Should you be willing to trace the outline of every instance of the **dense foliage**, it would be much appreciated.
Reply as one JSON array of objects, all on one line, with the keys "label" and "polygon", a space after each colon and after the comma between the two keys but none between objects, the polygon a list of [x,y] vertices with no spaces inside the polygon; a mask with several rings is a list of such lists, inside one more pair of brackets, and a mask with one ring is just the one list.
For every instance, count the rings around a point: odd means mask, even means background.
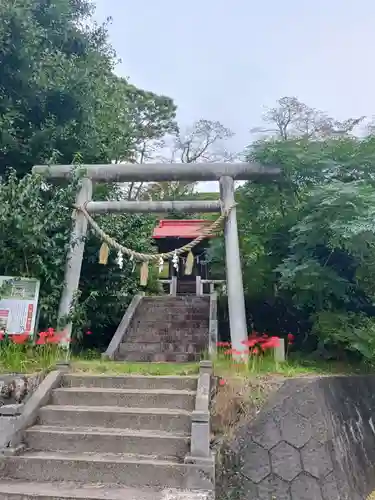
[{"label": "dense foliage", "polygon": [[375,323],[374,293],[375,231],[374,215],[375,205],[374,175],[375,171],[375,138],[371,136],[362,139],[346,136],[341,138],[276,140],[272,139],[255,143],[249,152],[249,157],[282,166],[283,180],[272,185],[257,185],[249,183],[239,190],[239,219],[246,291],[249,301],[262,307],[273,304],[273,318],[265,323],[275,321],[289,329],[300,332],[299,342],[307,341],[310,350],[315,344],[310,341],[315,337],[320,353],[339,355],[348,349],[370,360],[375,360],[375,345],[373,331]]},{"label": "dense foliage", "polygon": [[[63,284],[66,253],[68,248],[71,228],[71,213],[78,179],[69,186],[57,188],[47,187],[41,179],[32,175],[26,175],[19,181],[15,173],[11,173],[7,181],[0,184],[0,196],[2,200],[0,208],[0,236],[2,243],[2,250],[0,258],[0,274],[11,276],[30,276],[41,280],[40,309],[40,328],[44,329],[56,324],[56,314]],[[127,305],[139,287],[139,274],[128,259],[124,259],[124,265],[121,270],[117,264],[115,251],[110,253],[108,264],[104,266],[98,263],[99,248],[101,243],[95,235],[90,233],[87,239],[80,285],[80,294],[73,310],[74,330],[76,336],[80,337],[83,332],[88,329],[99,335],[95,343],[100,344],[105,342],[119,323]],[[140,251],[153,251],[149,237],[155,222],[152,217],[123,216],[102,216],[96,219],[106,231],[123,244]],[[115,197],[117,192],[111,192],[111,198]],[[151,290],[153,285],[151,280],[150,284]]]},{"label": "dense foliage", "polygon": [[[0,274],[35,277],[41,279],[40,328],[56,325],[56,313],[63,283],[65,262],[71,228],[71,214],[78,181],[68,186],[56,187],[48,186],[39,178],[29,174],[33,165],[51,161],[57,163],[82,163],[134,161],[143,153],[146,143],[150,144],[176,129],[175,116],[176,108],[172,100],[137,88],[113,73],[115,55],[107,40],[106,26],[97,26],[91,17],[93,6],[91,0],[17,0],[13,2],[0,2],[0,168],[1,184],[0,231],[2,243]],[[87,239],[80,286],[80,294],[72,311],[75,335],[79,336],[86,328],[99,335],[90,336],[95,344],[105,343],[119,322],[129,301],[138,288],[140,275],[125,258],[123,270],[115,262],[115,253],[111,252],[107,266],[98,265],[98,254],[101,242],[91,233]],[[150,236],[154,219],[147,216],[123,216],[97,217],[101,225],[118,241],[139,251],[152,251]],[[124,191],[117,187],[102,185],[95,188],[94,198],[103,199],[124,197]]]},{"label": "dense foliage", "polygon": [[19,0],[11,2],[0,1],[0,175],[10,166],[22,175],[30,170],[33,164],[45,163],[52,157],[60,163],[70,163],[78,152],[86,163],[104,162],[134,158],[145,140],[155,140],[172,129],[175,112],[175,107],[171,99],[142,91],[131,85],[126,80],[114,76],[112,71],[115,63],[115,56],[108,42],[105,26],[96,26],[91,17],[92,4],[90,0]]}]

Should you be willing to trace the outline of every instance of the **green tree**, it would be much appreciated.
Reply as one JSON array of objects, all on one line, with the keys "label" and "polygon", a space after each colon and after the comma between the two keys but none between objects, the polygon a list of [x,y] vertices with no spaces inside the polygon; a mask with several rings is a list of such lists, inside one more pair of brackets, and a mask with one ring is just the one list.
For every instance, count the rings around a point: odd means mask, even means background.
[{"label": "green tree", "polygon": [[[329,133],[317,126],[323,122],[324,115],[318,111],[309,113],[303,109],[312,120],[309,125],[312,133],[304,134],[299,130],[301,115],[294,114],[283,135],[278,128],[277,134],[251,144],[246,153],[248,160],[255,160],[264,164],[281,166],[282,176],[280,181],[263,185],[247,182],[237,190],[236,195],[244,281],[250,323],[255,322],[258,329],[278,328],[281,333],[298,333],[299,343],[305,340],[310,343],[309,349],[317,346],[315,339],[320,340],[319,349],[330,347],[330,351],[339,356],[344,350],[350,350],[371,361],[375,361],[375,346],[372,333],[375,317],[373,281],[375,229],[373,222],[375,183],[375,138],[372,134],[359,138],[349,133],[357,120],[346,120],[343,134],[335,134],[337,122],[331,118],[327,123],[336,124]],[[211,246],[211,256],[214,269],[222,268],[224,255],[223,240],[217,239]]]},{"label": "green tree", "polygon": [[99,26],[89,29],[82,24],[90,17],[90,3],[85,1],[57,0],[53,2],[45,0],[18,0],[14,2],[0,2],[0,63],[2,70],[0,76],[0,171],[2,175],[7,167],[15,167],[20,174],[27,172],[33,164],[46,161],[54,151],[58,152],[61,162],[71,162],[75,153],[81,152],[94,158],[100,158],[101,153],[99,145],[95,141],[95,128],[94,121],[96,102],[103,96],[103,82],[112,69],[112,52],[107,44],[105,30]]},{"label": "green tree", "polygon": [[[240,234],[246,291],[250,301],[260,300],[276,304],[281,301],[282,308],[295,308],[300,317],[309,321],[315,334],[325,343],[355,351],[368,358],[375,359],[375,352],[372,346],[370,324],[375,313],[373,306],[374,298],[372,286],[375,232],[373,222],[375,151],[375,141],[373,135],[364,138],[346,137],[324,139],[308,138],[282,140],[270,139],[253,144],[248,151],[248,158],[267,164],[279,164],[282,169],[282,181],[268,185],[247,183],[237,192]],[[346,319],[347,327],[342,334],[333,326]],[[355,335],[347,334],[356,323]]]},{"label": "green tree", "polygon": [[51,157],[59,163],[71,163],[78,152],[85,163],[120,161],[134,161],[147,141],[155,141],[171,131],[174,125],[175,107],[171,99],[137,89],[125,80],[114,76],[113,71],[115,55],[107,40],[106,26],[96,26],[91,17],[93,6],[91,0],[18,0],[0,3],[0,123],[0,176],[9,167],[15,168],[20,175],[24,175],[35,164],[48,162]]},{"label": "green tree", "polygon": [[[44,328],[55,325],[58,306],[63,284],[65,263],[71,230],[71,214],[77,186],[77,180],[65,187],[48,187],[42,179],[37,176],[28,174],[19,180],[14,171],[0,185],[0,194],[2,201],[0,208],[0,236],[2,243],[2,250],[0,258],[0,275],[33,277],[41,280],[40,301],[40,327]],[[116,263],[116,252],[110,252],[107,266],[98,264],[99,250],[101,241],[90,231],[86,241],[79,295],[73,311],[74,333],[77,337],[86,329],[91,329],[94,333],[95,344],[104,345],[120,322],[128,304],[139,287],[139,275],[132,262],[124,257],[124,265],[121,270]],[[135,250],[149,252],[153,252],[150,237],[155,221],[153,217],[128,215],[114,216],[95,217],[101,227],[119,242]],[[121,192],[115,187],[111,194],[112,198],[121,196]]]}]

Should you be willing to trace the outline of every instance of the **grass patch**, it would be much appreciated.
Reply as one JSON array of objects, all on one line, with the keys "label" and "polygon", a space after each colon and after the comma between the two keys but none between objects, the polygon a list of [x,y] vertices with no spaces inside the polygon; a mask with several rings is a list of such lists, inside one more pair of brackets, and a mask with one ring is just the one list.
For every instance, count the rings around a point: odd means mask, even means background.
[{"label": "grass patch", "polygon": [[[325,375],[373,373],[375,369],[363,363],[355,365],[342,362],[314,361],[308,360],[302,357],[294,357],[283,363],[275,363],[271,356],[259,357],[251,357],[248,364],[234,363],[229,355],[219,354],[214,363],[214,374],[223,378],[248,378],[253,379],[258,376],[271,375],[286,377],[293,377],[315,375]],[[133,363],[102,360],[98,351],[88,351],[77,355],[72,355],[71,360],[72,370],[76,372],[111,374],[137,374],[161,376],[174,375],[196,375],[199,371],[199,363]],[[66,351],[61,351],[57,345],[50,344],[38,346],[8,343],[0,346],[0,373],[33,373],[53,369],[57,362],[66,357]]]},{"label": "grass patch", "polygon": [[248,377],[252,378],[261,375],[271,374],[272,375],[279,375],[285,377],[294,377],[314,375],[340,375],[374,373],[374,368],[364,364],[352,364],[335,361],[315,361],[297,357],[291,358],[282,363],[275,362],[271,357],[257,358],[250,359],[249,364],[236,363],[228,356],[219,355],[214,364],[215,375],[222,377]]},{"label": "grass patch", "polygon": [[225,385],[219,386],[214,398],[212,406],[212,430],[216,438],[221,440],[230,438],[237,427],[243,420],[248,421],[255,417],[271,393],[278,389],[282,384],[286,378],[280,375],[269,375],[255,375],[248,377],[233,376],[225,380]]},{"label": "grass patch", "polygon": [[82,360],[75,358],[72,362],[72,371],[84,373],[109,374],[116,374],[120,375],[125,374],[135,374],[146,375],[165,376],[194,375],[199,373],[199,363],[185,363],[181,364],[175,363],[137,363],[119,362],[104,360]]},{"label": "grass patch", "polygon": [[0,373],[13,373],[28,374],[48,371],[54,367],[61,357],[61,353],[57,346],[52,345],[42,346],[22,345],[12,344],[4,345],[3,347],[0,343]]}]

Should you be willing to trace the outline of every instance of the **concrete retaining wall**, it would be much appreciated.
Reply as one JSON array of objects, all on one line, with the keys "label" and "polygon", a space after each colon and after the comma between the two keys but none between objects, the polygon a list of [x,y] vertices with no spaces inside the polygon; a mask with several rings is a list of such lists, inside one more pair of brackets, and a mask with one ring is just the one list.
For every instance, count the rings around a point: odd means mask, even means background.
[{"label": "concrete retaining wall", "polygon": [[0,444],[2,441],[3,435],[8,432],[10,427],[17,420],[15,420],[23,411],[24,405],[35,391],[43,379],[45,375],[43,372],[30,375],[4,375],[0,374]]},{"label": "concrete retaining wall", "polygon": [[43,379],[45,374],[41,372],[29,375],[17,374],[8,374],[0,375],[0,413],[3,406],[25,403],[37,388]]},{"label": "concrete retaining wall", "polygon": [[222,463],[218,470],[217,484],[218,500],[263,500],[267,499],[288,500],[363,500],[375,490],[375,376],[308,378],[289,380],[271,397],[255,420],[240,426],[231,440],[222,450],[221,457]]}]

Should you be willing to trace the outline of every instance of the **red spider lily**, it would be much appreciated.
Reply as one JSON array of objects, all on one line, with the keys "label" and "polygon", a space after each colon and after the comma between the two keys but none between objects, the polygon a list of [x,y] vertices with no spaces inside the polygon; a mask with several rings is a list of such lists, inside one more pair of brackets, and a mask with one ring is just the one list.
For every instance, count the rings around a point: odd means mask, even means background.
[{"label": "red spider lily", "polygon": [[230,347],[231,345],[231,343],[229,342],[217,342],[217,347]]},{"label": "red spider lily", "polygon": [[92,333],[89,329],[87,332],[86,330],[86,335],[92,335]]},{"label": "red spider lily", "polygon": [[62,339],[63,341],[64,336],[62,335],[55,334],[55,335],[47,337],[45,340],[45,343],[50,344],[57,344],[61,342]]},{"label": "red spider lily", "polygon": [[36,342],[35,344],[37,345],[56,344],[60,342],[60,337],[54,336],[40,336]]},{"label": "red spider lily", "polygon": [[293,342],[295,338],[296,337],[292,334],[290,332],[287,336],[288,343],[289,345],[293,344]]},{"label": "red spider lily", "polygon": [[239,355],[248,354],[248,350],[241,351],[236,349],[229,349],[224,352],[225,355]]},{"label": "red spider lily", "polygon": [[224,386],[226,385],[226,381],[224,379],[220,378],[219,381],[219,386]]},{"label": "red spider lily", "polygon": [[56,332],[53,328],[49,328],[46,332],[41,332],[40,331],[38,340],[36,341],[36,345],[54,344],[58,344],[62,341],[66,339],[66,335],[64,331],[62,332]]},{"label": "red spider lily", "polygon": [[241,343],[251,348],[260,343],[263,342],[263,338],[261,337],[251,337],[247,340]]},{"label": "red spider lily", "polygon": [[[266,333],[260,334],[256,332],[252,332],[251,336],[246,340],[241,343],[248,348],[240,351],[235,349],[230,348],[223,353],[226,355],[241,355],[245,354],[258,355],[267,350],[268,349],[272,349],[280,346],[280,338],[275,336],[269,337]],[[227,347],[231,345],[229,342],[217,342],[218,347]]]},{"label": "red spider lily", "polygon": [[10,336],[11,339],[14,344],[24,344],[28,341],[30,337],[29,333],[25,333],[23,334],[15,334]]},{"label": "red spider lily", "polygon": [[4,331],[0,331],[0,340],[4,340],[5,336],[5,332]]},{"label": "red spider lily", "polygon": [[43,331],[39,332],[39,337],[37,341],[34,343],[37,345],[43,345],[47,343],[47,340],[46,340],[49,336],[49,331],[47,330],[48,331]]},{"label": "red spider lily", "polygon": [[263,342],[262,342],[261,346],[260,346],[263,351],[267,349],[270,349],[275,348],[280,346],[280,341],[279,337],[270,337],[267,341]]}]

